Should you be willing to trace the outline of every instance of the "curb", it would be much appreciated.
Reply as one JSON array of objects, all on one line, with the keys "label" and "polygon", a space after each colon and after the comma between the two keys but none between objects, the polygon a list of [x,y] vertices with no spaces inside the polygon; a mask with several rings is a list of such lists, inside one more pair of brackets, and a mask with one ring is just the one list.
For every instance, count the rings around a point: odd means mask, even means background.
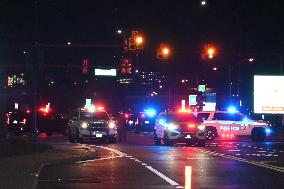
[{"label": "curb", "polygon": [[78,161],[82,161],[90,159],[94,159],[97,158],[97,154],[95,150],[89,146],[85,145],[81,145],[81,147],[88,148],[89,152],[90,151],[87,155],[79,156],[81,157],[76,157],[65,159],[59,160],[55,160],[51,162],[41,163],[36,173],[35,178],[32,185],[31,189],[36,189],[38,182],[38,178],[42,170],[45,166],[55,165],[62,164],[68,164],[73,163]]}]

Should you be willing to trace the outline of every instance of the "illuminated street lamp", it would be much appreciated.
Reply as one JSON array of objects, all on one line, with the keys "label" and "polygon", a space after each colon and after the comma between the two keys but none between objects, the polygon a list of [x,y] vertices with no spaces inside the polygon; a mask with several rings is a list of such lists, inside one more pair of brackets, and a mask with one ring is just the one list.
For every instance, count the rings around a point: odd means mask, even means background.
[{"label": "illuminated street lamp", "polygon": [[249,62],[253,62],[255,60],[253,58],[249,58],[248,60]]},{"label": "illuminated street lamp", "polygon": [[204,6],[208,3],[204,0],[201,0],[200,4],[201,2],[201,6]]}]

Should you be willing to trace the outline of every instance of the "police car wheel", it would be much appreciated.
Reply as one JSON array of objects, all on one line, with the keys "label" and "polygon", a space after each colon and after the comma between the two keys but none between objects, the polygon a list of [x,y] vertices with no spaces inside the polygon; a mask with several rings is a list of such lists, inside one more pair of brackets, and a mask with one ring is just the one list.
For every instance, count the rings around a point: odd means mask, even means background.
[{"label": "police car wheel", "polygon": [[253,128],[251,133],[251,137],[253,141],[258,142],[262,142],[264,141],[266,136],[265,129],[263,128]]},{"label": "police car wheel", "polygon": [[157,137],[156,131],[154,131],[154,144],[158,145],[161,144],[161,139]]}]

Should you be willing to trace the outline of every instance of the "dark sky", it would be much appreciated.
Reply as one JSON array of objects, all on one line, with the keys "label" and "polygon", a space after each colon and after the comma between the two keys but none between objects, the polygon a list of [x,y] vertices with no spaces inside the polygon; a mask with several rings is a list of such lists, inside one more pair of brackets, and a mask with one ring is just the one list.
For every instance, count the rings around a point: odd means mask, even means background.
[{"label": "dark sky", "polygon": [[[155,50],[162,41],[171,45],[174,53],[171,61],[175,63],[177,70],[184,71],[184,66],[192,65],[191,70],[200,62],[200,56],[196,54],[180,53],[184,51],[199,51],[204,43],[213,43],[218,45],[219,56],[216,61],[221,63],[234,60],[238,51],[244,52],[243,57],[249,52],[283,52],[284,42],[284,10],[283,1],[279,0],[268,1],[254,0],[207,0],[207,7],[200,7],[200,0],[168,0],[142,1],[110,0],[99,1],[89,0],[38,0],[39,24],[38,34],[40,43],[65,43],[69,40],[73,43],[87,44],[121,44],[114,31],[118,28],[122,28],[127,31],[137,29],[145,35],[146,42],[141,64],[150,64],[154,62],[155,56]],[[0,44],[31,43],[34,39],[35,20],[34,1],[27,0],[23,1],[0,0]],[[117,55],[119,49],[78,49],[71,51],[60,49],[52,49],[48,55],[57,59],[50,59],[50,63],[58,61],[65,62],[73,61],[65,58],[70,54],[80,56],[76,61],[85,56],[91,56],[92,61],[101,64],[113,61],[113,55]],[[260,56],[257,66],[263,70],[267,70],[267,66],[271,67],[272,72],[278,72],[277,57],[269,56]],[[5,60],[6,55],[16,53],[17,55],[19,49],[9,49],[9,54],[2,48],[1,57]],[[19,58],[10,62],[18,63],[23,61]]]}]

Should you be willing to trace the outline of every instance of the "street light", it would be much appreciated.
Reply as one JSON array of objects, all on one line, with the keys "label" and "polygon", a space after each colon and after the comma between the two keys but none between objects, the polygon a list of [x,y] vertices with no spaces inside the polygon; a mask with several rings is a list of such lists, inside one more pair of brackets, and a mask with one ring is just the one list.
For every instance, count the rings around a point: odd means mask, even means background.
[{"label": "street light", "polygon": [[201,6],[204,6],[208,3],[204,0],[201,1]]},{"label": "street light", "polygon": [[248,60],[249,62],[253,62],[255,60],[253,58],[249,58]]}]

